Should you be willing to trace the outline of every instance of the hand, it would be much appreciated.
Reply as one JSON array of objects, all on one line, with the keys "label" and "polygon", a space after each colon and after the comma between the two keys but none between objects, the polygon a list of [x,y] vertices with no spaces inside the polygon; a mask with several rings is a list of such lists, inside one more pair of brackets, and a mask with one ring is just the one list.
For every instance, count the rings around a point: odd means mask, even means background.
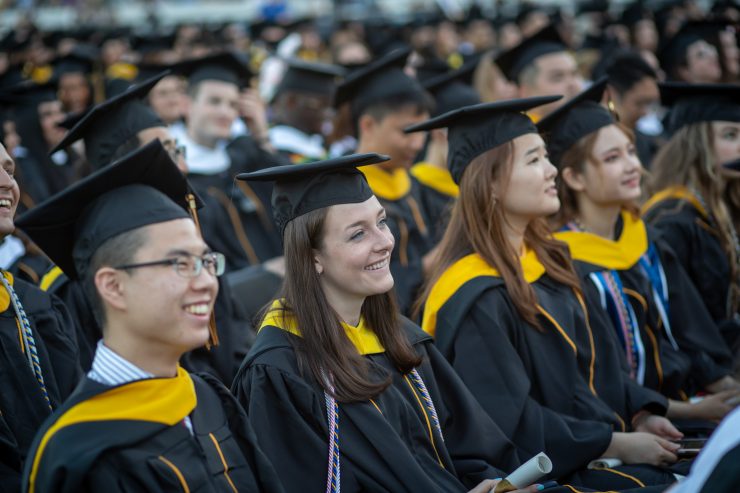
[{"label": "hand", "polygon": [[680,447],[679,444],[674,443],[649,433],[638,432],[624,433],[616,432],[612,434],[612,441],[608,449],[603,455],[605,457],[615,457],[620,459],[624,464],[636,464],[643,463],[658,466],[662,466],[671,463],[676,462],[677,458],[675,454]]},{"label": "hand", "polygon": [[634,431],[640,432],[651,433],[667,440],[677,440],[682,438],[683,434],[675,428],[671,421],[664,417],[648,413],[634,421]]},{"label": "hand", "polygon": [[264,103],[255,89],[245,89],[240,93],[237,106],[240,115],[244,120],[254,139],[258,141],[264,141],[268,136],[268,127],[266,109]]},{"label": "hand", "polygon": [[[740,391],[736,390],[729,390],[706,396],[700,401],[695,403],[689,404],[689,410],[692,418],[702,419],[719,422],[730,412],[737,406],[737,400],[740,396]],[[736,403],[729,402],[734,400]]]},{"label": "hand", "polygon": [[740,382],[739,382],[730,376],[728,375],[704,387],[706,391],[712,394],[729,390],[740,390]]},{"label": "hand", "polygon": [[[501,479],[496,479],[492,480],[488,479],[490,480],[485,480],[477,485],[474,489],[470,490],[469,493],[493,493],[496,486],[500,483]],[[535,493],[539,490],[536,488],[540,485],[534,484],[524,489],[513,490],[509,493]]]}]

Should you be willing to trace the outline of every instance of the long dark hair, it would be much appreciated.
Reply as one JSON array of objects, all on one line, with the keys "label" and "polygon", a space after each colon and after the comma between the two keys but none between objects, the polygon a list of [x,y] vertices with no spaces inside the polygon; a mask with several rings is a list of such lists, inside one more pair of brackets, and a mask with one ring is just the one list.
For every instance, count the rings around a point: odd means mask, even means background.
[{"label": "long dark hair", "polygon": [[[340,402],[357,402],[366,401],[376,396],[390,385],[390,375],[371,377],[368,360],[359,354],[342,327],[340,318],[329,303],[321,287],[319,275],[314,267],[314,251],[322,248],[327,207],[309,213],[292,220],[286,226],[284,236],[284,247],[286,271],[282,292],[284,310],[295,318],[302,336],[294,343],[299,364],[303,371],[307,370]],[[405,374],[420,364],[421,360],[403,333],[393,292],[366,297],[361,313],[367,325],[376,333],[388,356],[398,370]],[[330,385],[324,380],[329,374],[332,380]]]},{"label": "long dark hair", "polygon": [[[513,163],[514,144],[510,141],[479,155],[469,164],[460,182],[460,194],[454,206],[449,225],[440,243],[438,261],[431,277],[425,286],[421,300],[427,299],[435,283],[449,267],[461,258],[471,253],[477,253],[490,265],[497,269],[505,283],[506,288],[519,315],[530,324],[539,328],[537,302],[536,295],[531,285],[525,280],[519,257],[519,252],[515,252],[505,236],[505,217],[501,207],[491,191],[494,182],[507,183]],[[553,238],[544,218],[530,221],[524,235],[525,245],[534,250],[550,277],[580,292],[580,286],[566,245]]]}]

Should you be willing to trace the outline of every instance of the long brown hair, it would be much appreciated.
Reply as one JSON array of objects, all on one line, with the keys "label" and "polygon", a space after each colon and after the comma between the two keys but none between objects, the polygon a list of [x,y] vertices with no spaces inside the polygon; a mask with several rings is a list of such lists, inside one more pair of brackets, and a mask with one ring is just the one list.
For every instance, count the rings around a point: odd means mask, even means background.
[{"label": "long brown hair", "polygon": [[[587,164],[599,166],[599,161],[593,152],[596,141],[602,128],[584,136],[569,148],[562,156],[558,165],[561,175],[557,181],[558,194],[561,204],[559,211],[553,216],[553,224],[558,229],[575,218],[579,211],[576,191],[570,188],[562,177],[562,171],[567,168],[571,168],[575,173],[583,174]],[[635,133],[623,124],[616,122],[615,124],[628,138],[634,145],[635,141]],[[640,208],[635,204],[626,204],[625,208],[638,217]]]},{"label": "long brown hair", "polygon": [[[322,248],[325,222],[328,208],[323,208],[295,218],[286,225],[284,236],[284,246],[286,270],[282,291],[284,310],[294,316],[302,336],[294,343],[301,371],[308,369],[326,391],[342,402],[362,402],[376,396],[390,385],[390,376],[371,378],[368,360],[359,354],[342,327],[340,318],[329,303],[321,287],[320,278],[314,267],[314,251]],[[402,373],[407,373],[420,364],[421,360],[403,333],[393,292],[366,297],[361,314],[367,324],[377,335],[389,358]],[[326,376],[331,376],[331,385],[325,381]]]},{"label": "long brown hair", "polygon": [[[718,231],[720,242],[727,255],[731,271],[731,281],[737,278],[738,268],[732,231],[732,216],[723,198],[724,184],[717,165],[717,160],[713,150],[714,133],[710,122],[700,122],[681,127],[658,152],[653,161],[651,189],[655,193],[671,186],[685,186],[700,193],[708,213],[712,218]],[[734,294],[731,304],[733,311],[737,309],[740,296]],[[737,290],[736,283],[732,282],[733,292]]]},{"label": "long brown hair", "polygon": [[[490,265],[498,270],[505,283],[506,288],[519,315],[530,324],[539,328],[537,298],[532,286],[525,280],[518,253],[510,244],[505,235],[505,217],[499,203],[492,192],[492,185],[497,182],[507,184],[513,167],[514,143],[509,141],[482,154],[472,160],[462,177],[460,184],[460,194],[454,206],[448,227],[440,243],[438,261],[431,277],[425,286],[421,300],[427,299],[435,283],[449,267],[461,258],[471,253],[477,253]],[[580,292],[580,286],[565,244],[552,238],[549,228],[544,219],[536,219],[527,226],[524,237],[525,244],[534,250],[550,276],[557,281]]]}]

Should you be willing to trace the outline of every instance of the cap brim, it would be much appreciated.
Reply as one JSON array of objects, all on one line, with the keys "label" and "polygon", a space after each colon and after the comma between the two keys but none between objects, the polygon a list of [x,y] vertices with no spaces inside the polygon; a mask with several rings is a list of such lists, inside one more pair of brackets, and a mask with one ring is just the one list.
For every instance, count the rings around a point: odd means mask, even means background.
[{"label": "cap brim", "polygon": [[340,157],[332,159],[310,163],[278,166],[264,169],[248,173],[237,174],[236,179],[250,181],[286,181],[295,179],[299,179],[325,172],[371,165],[381,163],[390,160],[389,156],[373,153],[366,153]]},{"label": "cap brim", "polygon": [[483,103],[454,110],[421,123],[410,126],[404,129],[404,132],[408,133],[447,127],[454,123],[461,118],[477,115],[485,116],[486,114],[505,111],[514,112],[524,112],[536,107],[554,102],[563,98],[560,94],[555,96],[543,96],[528,98],[507,100],[490,103]]},{"label": "cap brim", "polygon": [[539,121],[536,125],[539,131],[547,131],[574,107],[584,101],[592,101],[597,103],[601,102],[608,81],[608,77],[602,77],[591,85],[588,89],[580,93],[565,103],[550,114]]}]

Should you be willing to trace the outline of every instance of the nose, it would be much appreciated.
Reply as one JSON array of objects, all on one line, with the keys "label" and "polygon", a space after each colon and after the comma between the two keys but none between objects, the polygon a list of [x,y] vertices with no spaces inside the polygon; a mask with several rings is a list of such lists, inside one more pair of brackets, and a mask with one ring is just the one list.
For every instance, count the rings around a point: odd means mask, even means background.
[{"label": "nose", "polygon": [[392,233],[389,228],[377,228],[377,240],[375,244],[375,250],[379,252],[385,251],[392,252],[395,244],[395,239]]},{"label": "nose", "polygon": [[217,277],[204,267],[199,274],[191,279],[191,287],[196,291],[208,291],[212,293],[214,298],[218,294],[219,286]]},{"label": "nose", "polygon": [[548,157],[546,161],[545,170],[545,175],[548,180],[554,179],[557,175],[558,174],[558,170],[556,166],[552,164]]},{"label": "nose", "polygon": [[11,188],[13,184],[13,179],[5,169],[0,167],[0,188],[7,189],[7,188]]}]

